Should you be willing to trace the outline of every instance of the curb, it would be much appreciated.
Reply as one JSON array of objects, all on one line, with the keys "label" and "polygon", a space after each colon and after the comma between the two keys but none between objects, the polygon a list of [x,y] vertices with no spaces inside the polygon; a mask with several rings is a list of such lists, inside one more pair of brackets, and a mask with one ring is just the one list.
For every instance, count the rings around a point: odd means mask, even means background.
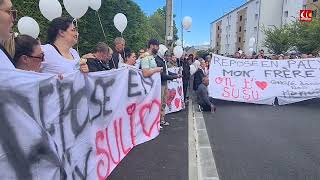
[{"label": "curb", "polygon": [[[196,155],[197,169],[197,173],[198,179],[196,180],[219,180],[219,176],[217,170],[215,160],[213,154],[212,149],[207,132],[206,125],[203,116],[202,112],[197,111],[194,109],[196,109],[191,100],[189,103],[189,112],[191,108],[192,109],[193,119],[192,117],[193,121],[192,123],[194,132]],[[190,177],[189,175],[189,180],[191,180]]]}]

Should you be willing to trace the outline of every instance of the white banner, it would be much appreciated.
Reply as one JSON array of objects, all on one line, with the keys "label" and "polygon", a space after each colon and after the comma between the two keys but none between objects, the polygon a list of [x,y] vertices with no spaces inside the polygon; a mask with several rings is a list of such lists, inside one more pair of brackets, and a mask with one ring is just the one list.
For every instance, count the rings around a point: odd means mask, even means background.
[{"label": "white banner", "polygon": [[[168,81],[168,88],[167,95],[166,108],[165,110],[166,114],[177,112],[185,108],[184,99],[183,85],[182,78],[179,78],[172,81]],[[168,71],[177,74],[181,74],[182,71],[181,68],[168,68]]]},{"label": "white banner", "polygon": [[210,80],[209,89],[209,95],[214,98],[223,100],[262,104],[273,104],[277,96],[280,105],[288,104],[320,97],[320,59],[305,59],[283,60],[276,60],[240,59],[236,59],[215,55],[214,55],[211,62],[209,76]]},{"label": "white banner", "polygon": [[160,98],[160,77],[158,73],[151,78],[143,78],[141,72],[127,68],[113,71],[93,73],[84,76],[81,72],[67,75],[61,80],[53,76],[26,72],[1,70],[0,75],[0,110],[1,114],[0,139],[1,143],[0,150],[1,155],[0,166],[0,179],[23,179],[32,180],[37,179],[41,180],[72,179],[105,180],[113,170],[133,147],[150,140],[158,136],[159,130],[161,105]]}]

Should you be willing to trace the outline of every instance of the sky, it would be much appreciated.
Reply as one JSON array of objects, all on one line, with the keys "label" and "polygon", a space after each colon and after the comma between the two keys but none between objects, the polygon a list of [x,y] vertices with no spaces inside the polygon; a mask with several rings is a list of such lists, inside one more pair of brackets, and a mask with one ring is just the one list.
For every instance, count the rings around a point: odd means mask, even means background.
[{"label": "sky", "polygon": [[[175,20],[176,20],[178,31],[179,29],[178,35],[181,39],[181,22],[184,16],[191,16],[193,21],[192,26],[191,32],[184,31],[184,46],[201,45],[205,45],[210,43],[210,23],[222,16],[223,14],[228,12],[238,7],[247,1],[245,0],[173,0],[174,12],[176,16]],[[156,11],[156,9],[163,7],[166,3],[166,0],[133,0],[139,4],[141,8],[145,13],[147,15],[152,15],[152,13]]]}]

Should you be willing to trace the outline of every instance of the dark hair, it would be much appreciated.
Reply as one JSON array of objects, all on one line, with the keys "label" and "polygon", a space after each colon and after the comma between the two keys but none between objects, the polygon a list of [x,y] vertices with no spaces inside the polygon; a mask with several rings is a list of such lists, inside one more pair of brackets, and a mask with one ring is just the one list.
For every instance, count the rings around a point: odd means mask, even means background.
[{"label": "dark hair", "polygon": [[124,59],[125,63],[127,60],[126,59],[131,57],[131,56],[134,52],[129,48],[124,48],[125,57],[125,61]]},{"label": "dark hair", "polygon": [[72,23],[73,25],[74,20],[72,18],[66,17],[58,17],[60,18],[55,18],[49,25],[47,32],[47,36],[48,42],[49,43],[51,44],[55,42],[60,30],[65,31],[69,28]]},{"label": "dark hair", "polygon": [[31,56],[31,55],[33,52],[33,50],[34,46],[39,45],[39,42],[35,39],[32,37],[28,35],[20,35],[15,38],[15,54],[13,60],[14,65],[16,66],[18,62],[20,57],[24,55]]},{"label": "dark hair", "polygon": [[151,46],[151,45],[155,45],[159,46],[159,44],[160,44],[158,40],[154,39],[150,39],[148,42],[148,48],[152,47]]},{"label": "dark hair", "polygon": [[109,46],[105,43],[103,42],[99,42],[96,46],[94,50],[95,54],[97,52],[107,52],[108,54],[109,50]]}]

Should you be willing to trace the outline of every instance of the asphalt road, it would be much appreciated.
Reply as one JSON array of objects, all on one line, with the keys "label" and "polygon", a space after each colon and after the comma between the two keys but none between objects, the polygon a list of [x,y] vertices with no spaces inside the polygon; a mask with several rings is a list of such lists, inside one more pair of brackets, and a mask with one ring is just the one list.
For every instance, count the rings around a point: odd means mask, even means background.
[{"label": "asphalt road", "polygon": [[170,122],[170,126],[164,128],[156,139],[137,146],[126,156],[108,178],[108,180],[188,180],[188,111],[184,109],[184,111],[167,115],[166,119]]},{"label": "asphalt road", "polygon": [[217,103],[217,113],[213,114],[204,113],[205,120],[209,138],[215,159],[219,175],[221,180],[320,180],[320,99],[286,106],[274,106],[256,105],[221,101]]}]

